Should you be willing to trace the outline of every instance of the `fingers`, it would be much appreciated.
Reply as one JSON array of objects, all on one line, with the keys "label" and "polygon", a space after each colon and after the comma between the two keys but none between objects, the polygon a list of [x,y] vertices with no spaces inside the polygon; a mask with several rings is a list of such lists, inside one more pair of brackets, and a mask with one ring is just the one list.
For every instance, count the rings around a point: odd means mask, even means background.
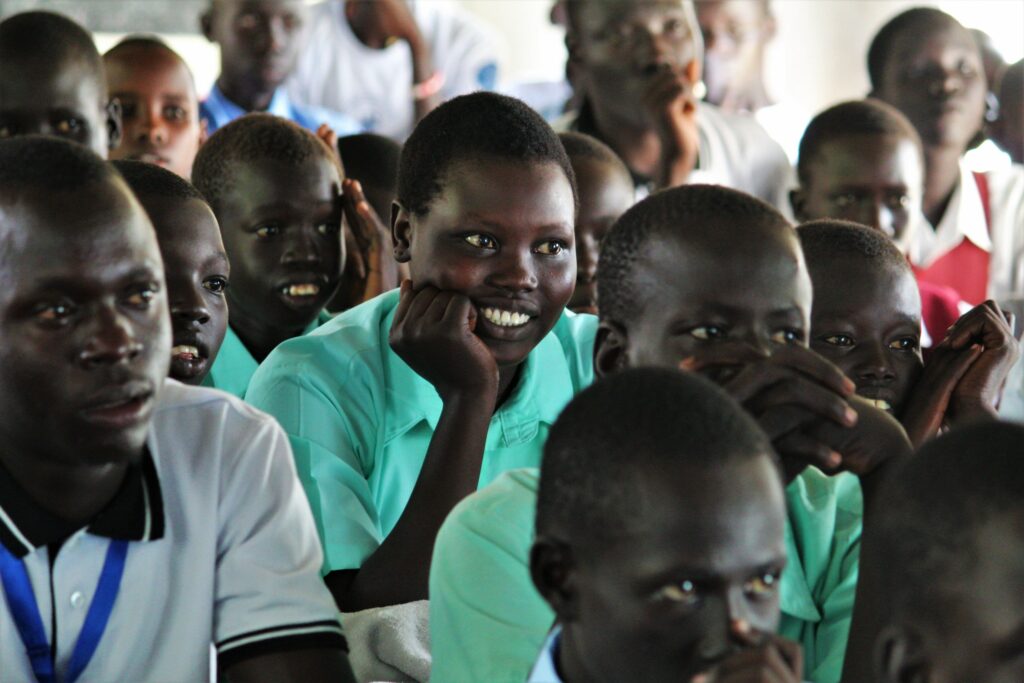
[{"label": "fingers", "polygon": [[406,279],[401,282],[400,289],[399,300],[393,320],[393,327],[402,324],[412,303],[414,292],[411,281]]},{"label": "fingers", "polygon": [[799,683],[803,677],[802,657],[799,653],[799,646],[772,635],[765,635],[761,644],[755,647],[747,647],[726,658],[710,671],[691,678],[691,683]]},{"label": "fingers", "polygon": [[843,463],[842,455],[818,439],[801,432],[795,432],[782,438],[773,444],[783,459],[816,467],[824,472],[829,473],[837,471]]},{"label": "fingers", "polygon": [[1003,313],[996,302],[988,300],[970,310],[954,323],[947,335],[946,341],[953,349],[960,349],[965,347],[973,341],[981,342],[986,350],[1009,346],[1013,339],[1013,328],[1012,323]]}]

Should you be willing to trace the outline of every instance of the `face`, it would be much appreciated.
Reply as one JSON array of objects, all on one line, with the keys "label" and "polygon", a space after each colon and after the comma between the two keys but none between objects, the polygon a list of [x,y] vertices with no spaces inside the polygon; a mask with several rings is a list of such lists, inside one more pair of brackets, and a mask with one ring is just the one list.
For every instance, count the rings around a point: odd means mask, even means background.
[{"label": "face", "polygon": [[600,102],[623,118],[648,125],[644,107],[638,106],[652,82],[666,69],[674,70],[687,89],[691,89],[699,78],[699,40],[696,27],[681,0],[643,0],[637,1],[608,0],[594,2],[578,3],[576,21],[569,39],[570,49],[588,96]]},{"label": "face", "polygon": [[185,383],[197,385],[202,382],[216,358],[228,325],[228,308],[226,298],[230,269],[217,222],[209,206],[200,200],[159,197],[142,197],[143,204],[156,229],[163,259],[173,337],[170,372],[171,377]]},{"label": "face", "polygon": [[913,123],[926,147],[952,147],[962,153],[982,126],[987,86],[978,49],[970,33],[961,27],[951,24],[943,27],[933,27],[926,31],[906,31],[896,38],[876,96],[900,110]]},{"label": "face", "polygon": [[703,79],[707,89],[707,101],[720,106],[733,88],[741,87],[760,77],[761,63],[765,44],[772,35],[772,23],[760,0],[699,0],[695,5],[704,46]]},{"label": "face", "polygon": [[203,137],[198,108],[198,102],[191,76],[184,62],[169,50],[147,47],[141,48],[124,48],[114,55],[104,59],[111,96],[121,103],[124,133],[119,145],[111,153],[111,159],[133,159],[160,165],[187,179],[191,176],[192,165]]},{"label": "face", "polygon": [[597,313],[596,277],[601,243],[606,233],[620,216],[633,205],[635,198],[634,184],[628,174],[612,165],[593,159],[580,159],[572,161],[576,175],[580,206],[575,228],[577,275],[575,290],[568,307],[575,312]]},{"label": "face", "polygon": [[624,349],[616,360],[611,360],[608,321],[603,321],[595,352],[598,372],[607,372],[615,366],[685,367],[701,371],[720,384],[735,374],[744,363],[769,356],[784,344],[807,345],[812,295],[811,285],[795,235],[789,232],[747,240],[720,226],[707,226],[716,235],[702,243],[673,238],[645,245],[633,269],[638,288],[647,293],[646,302],[625,331]]},{"label": "face", "polygon": [[307,15],[306,4],[301,0],[216,0],[204,28],[207,37],[220,45],[222,76],[255,91],[272,90],[280,86],[294,69],[300,49],[300,40]]},{"label": "face", "polygon": [[588,674],[581,679],[597,681],[686,681],[747,644],[736,639],[736,621],[743,620],[757,631],[774,632],[779,622],[778,582],[786,562],[784,538],[785,506],[778,474],[767,457],[727,464],[717,469],[676,466],[645,478],[645,500],[637,514],[636,524],[597,556],[582,550],[574,569],[575,612],[564,620],[562,660],[575,660]]},{"label": "face", "polygon": [[924,178],[921,152],[914,140],[897,136],[851,135],[826,141],[810,163],[807,184],[793,194],[794,210],[801,222],[825,218],[844,219],[880,230],[899,244],[904,244],[913,218],[920,213]]},{"label": "face", "polygon": [[914,277],[908,269],[873,266],[861,259],[836,257],[814,265],[811,272],[815,295],[811,321],[811,348],[840,368],[857,386],[857,393],[899,417],[923,366],[920,346],[921,324],[921,300]]},{"label": "face", "polygon": [[157,393],[167,372],[171,341],[159,248],[145,213],[121,182],[106,181],[73,193],[48,193],[13,202],[1,197],[0,224],[4,245],[0,258],[0,333],[6,341],[0,348],[0,433],[6,453],[21,453],[65,465],[95,465],[126,461],[140,456]]},{"label": "face", "polygon": [[[573,224],[574,205],[571,185],[562,168],[555,163],[525,164],[491,160],[456,163],[447,170],[440,195],[432,202],[426,216],[409,215],[404,209],[397,214],[394,229],[398,260],[408,262],[414,287],[427,285],[464,294],[473,302],[477,315],[475,332],[493,353],[500,368],[519,365],[556,324],[570,298],[576,277]],[[519,313],[519,324],[502,322],[505,313]]]},{"label": "face", "polygon": [[112,122],[108,111],[105,85],[88,65],[60,59],[51,64],[42,59],[0,59],[0,139],[21,135],[37,134],[61,137],[89,147],[100,156],[106,157],[108,153],[108,127]]},{"label": "face", "polygon": [[337,288],[344,259],[341,235],[342,216],[339,173],[324,153],[297,165],[263,161],[239,166],[234,173],[234,182],[221,201],[217,215],[232,271],[232,282],[227,294],[232,322],[244,318],[246,325],[277,330],[294,337],[311,324]]}]

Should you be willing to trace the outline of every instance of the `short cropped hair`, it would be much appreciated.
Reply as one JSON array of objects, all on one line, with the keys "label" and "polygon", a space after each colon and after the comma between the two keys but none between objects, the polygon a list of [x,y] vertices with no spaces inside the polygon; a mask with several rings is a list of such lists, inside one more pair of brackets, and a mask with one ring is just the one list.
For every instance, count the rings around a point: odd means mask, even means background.
[{"label": "short cropped hair", "polygon": [[399,162],[402,146],[391,138],[371,133],[363,133],[341,137],[338,141],[338,149],[347,175],[366,184],[386,188],[395,188],[397,184]]},{"label": "short cropped hair", "polygon": [[332,163],[341,172],[336,153],[312,133],[290,121],[267,113],[251,113],[238,118],[216,131],[200,148],[193,165],[192,182],[207,200],[216,213],[225,195],[233,186],[236,172],[239,166],[266,160],[293,166],[319,155]]},{"label": "short cropped hair", "polygon": [[922,37],[924,30],[946,25],[962,26],[957,20],[948,14],[932,7],[915,7],[898,14],[884,25],[876,34],[870,44],[867,56],[868,73],[872,90],[877,90],[882,87],[885,71],[893,52],[894,46],[899,37],[909,31]]},{"label": "short cropped hair", "polygon": [[137,197],[163,197],[184,200],[198,200],[206,203],[205,198],[191,183],[170,171],[154,164],[133,160],[119,160],[110,162],[117,170]]},{"label": "short cropped hair", "polygon": [[834,219],[820,219],[797,226],[797,232],[807,265],[810,269],[834,256],[852,256],[900,270],[911,272],[911,268],[906,258],[892,240],[880,231],[852,222]]},{"label": "short cropped hair", "polygon": [[971,539],[998,515],[1024,509],[1024,469],[1021,465],[1021,450],[1024,443],[1024,426],[992,421],[958,428],[924,445],[917,454],[898,464],[879,492],[877,507],[882,512],[865,542],[886,592],[886,605],[901,618],[933,619],[942,615],[941,585],[962,584],[962,575],[975,560]]},{"label": "short cropped hair", "polygon": [[544,448],[537,501],[536,534],[572,533],[572,543],[583,546],[610,541],[629,528],[629,519],[644,496],[643,487],[651,472],[668,463],[719,469],[723,464],[775,456],[769,441],[752,417],[726,392],[698,374],[663,368],[636,368],[609,375],[575,397],[553,425]]},{"label": "short cropped hair", "polygon": [[595,162],[609,165],[632,184],[632,176],[627,166],[622,160],[610,147],[593,136],[578,132],[570,131],[557,134],[571,162],[576,164],[580,160],[591,160]]},{"label": "short cropped hair", "polygon": [[868,98],[840,103],[825,110],[814,117],[807,127],[800,141],[797,168],[800,184],[806,186],[811,180],[811,166],[828,142],[855,135],[895,136],[910,139],[918,149],[923,161],[923,150],[919,135],[911,122],[896,108],[877,99]]},{"label": "short cropped hair", "polygon": [[106,81],[101,58],[89,32],[69,18],[56,13],[44,11],[30,11],[10,16],[0,23],[0,61],[13,61],[28,58],[57,62],[76,61],[85,65],[105,91]]},{"label": "short cropped hair", "polygon": [[60,138],[37,135],[29,135],[0,140],[0,196],[16,196],[32,193],[71,192],[119,177],[114,168],[86,147]]},{"label": "short cropped hair", "polygon": [[468,160],[495,159],[525,164],[553,163],[560,167],[571,185],[575,204],[577,203],[575,176],[567,155],[557,135],[543,118],[523,102],[507,96],[489,92],[478,92],[454,98],[436,108],[419,122],[405,144],[400,158],[397,197],[403,208],[417,216],[426,215],[433,200],[441,193],[450,168],[458,162]]},{"label": "short cropped hair", "polygon": [[644,300],[644,293],[635,285],[636,262],[645,245],[653,239],[681,235],[693,226],[738,224],[750,226],[780,227],[791,231],[790,223],[771,205],[748,194],[720,186],[694,184],[668,189],[649,196],[623,214],[604,238],[597,278],[601,317],[623,323],[631,321],[640,309],[636,302]]}]

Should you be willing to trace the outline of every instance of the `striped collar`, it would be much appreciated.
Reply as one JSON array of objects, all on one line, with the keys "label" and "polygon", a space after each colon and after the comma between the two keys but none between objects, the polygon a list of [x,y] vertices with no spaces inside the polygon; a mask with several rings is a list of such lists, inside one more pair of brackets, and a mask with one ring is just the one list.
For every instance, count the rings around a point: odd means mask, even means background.
[{"label": "striped collar", "polygon": [[[155,465],[147,446],[140,461],[130,466],[121,487],[111,501],[86,528],[89,533],[104,537],[136,541],[156,540],[163,537],[165,524],[161,487]],[[63,542],[81,528],[45,510],[29,497],[4,468],[0,465],[0,542],[17,557],[24,557],[40,547]]]}]

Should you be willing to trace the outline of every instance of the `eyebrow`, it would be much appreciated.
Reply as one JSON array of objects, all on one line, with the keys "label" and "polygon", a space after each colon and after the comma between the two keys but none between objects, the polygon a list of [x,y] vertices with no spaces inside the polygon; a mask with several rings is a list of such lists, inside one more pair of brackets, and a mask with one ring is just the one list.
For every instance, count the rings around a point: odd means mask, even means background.
[{"label": "eyebrow", "polygon": [[[508,226],[500,222],[485,218],[477,214],[469,213],[465,218],[465,222],[469,223],[473,223],[486,228],[498,230],[508,230]],[[542,230],[561,230],[574,231],[574,225],[571,223],[551,223],[532,226]]]}]

